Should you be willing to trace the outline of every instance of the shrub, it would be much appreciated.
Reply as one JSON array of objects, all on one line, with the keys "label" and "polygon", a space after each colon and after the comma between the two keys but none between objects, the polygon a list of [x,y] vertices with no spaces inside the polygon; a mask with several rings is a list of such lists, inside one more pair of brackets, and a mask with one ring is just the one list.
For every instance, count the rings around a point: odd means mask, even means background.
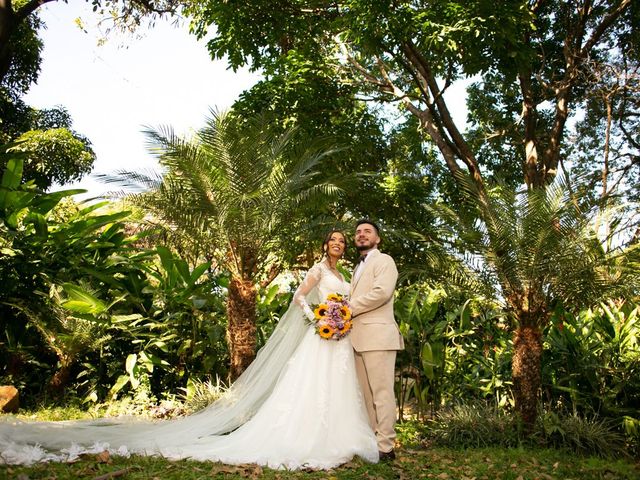
[{"label": "shrub", "polygon": [[627,454],[624,436],[615,421],[593,415],[588,417],[575,414],[567,414],[548,411],[541,414],[532,434],[527,436],[514,416],[489,404],[480,403],[459,404],[439,412],[429,423],[425,434],[438,445],[457,448],[498,447],[510,448],[528,444],[546,448],[562,449],[584,455],[592,455],[604,458],[620,457]]}]

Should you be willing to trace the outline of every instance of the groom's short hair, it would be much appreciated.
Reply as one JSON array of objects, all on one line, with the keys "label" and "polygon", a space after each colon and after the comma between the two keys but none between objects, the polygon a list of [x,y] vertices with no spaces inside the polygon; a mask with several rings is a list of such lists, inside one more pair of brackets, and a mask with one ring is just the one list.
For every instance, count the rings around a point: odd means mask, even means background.
[{"label": "groom's short hair", "polygon": [[380,235],[380,230],[377,224],[369,219],[365,218],[361,218],[356,224],[356,228],[362,224],[368,224],[373,226],[378,236]]}]

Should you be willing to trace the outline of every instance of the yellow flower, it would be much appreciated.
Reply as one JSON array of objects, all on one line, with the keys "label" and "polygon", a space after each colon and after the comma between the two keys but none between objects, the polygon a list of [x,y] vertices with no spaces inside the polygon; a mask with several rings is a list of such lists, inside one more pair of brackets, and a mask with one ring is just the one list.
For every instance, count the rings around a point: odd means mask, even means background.
[{"label": "yellow flower", "polygon": [[326,339],[330,339],[333,336],[335,332],[333,328],[332,328],[328,325],[323,325],[318,327],[317,331],[320,336]]},{"label": "yellow flower", "polygon": [[332,293],[327,295],[327,301],[331,301],[338,302],[342,301],[342,296],[336,293]]},{"label": "yellow flower", "polygon": [[327,311],[328,309],[328,305],[324,304],[320,304],[315,308],[314,313],[316,319],[320,319],[326,316]]},{"label": "yellow flower", "polygon": [[342,306],[340,309],[341,314],[342,318],[346,321],[351,319],[351,312],[348,306]]},{"label": "yellow flower", "polygon": [[342,331],[341,329],[341,334],[345,335],[345,334],[351,330],[352,326],[352,322],[346,321],[348,322],[344,322],[343,327]]}]

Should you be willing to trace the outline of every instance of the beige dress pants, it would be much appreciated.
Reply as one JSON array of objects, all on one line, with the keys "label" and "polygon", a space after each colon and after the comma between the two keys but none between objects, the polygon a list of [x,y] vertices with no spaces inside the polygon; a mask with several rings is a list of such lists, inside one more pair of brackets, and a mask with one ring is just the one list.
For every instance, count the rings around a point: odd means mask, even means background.
[{"label": "beige dress pants", "polygon": [[396,419],[396,406],[394,390],[396,350],[379,350],[375,351],[355,352],[356,371],[366,406],[370,424],[375,433],[378,445],[378,451],[387,453],[394,448],[396,434],[394,427]]}]

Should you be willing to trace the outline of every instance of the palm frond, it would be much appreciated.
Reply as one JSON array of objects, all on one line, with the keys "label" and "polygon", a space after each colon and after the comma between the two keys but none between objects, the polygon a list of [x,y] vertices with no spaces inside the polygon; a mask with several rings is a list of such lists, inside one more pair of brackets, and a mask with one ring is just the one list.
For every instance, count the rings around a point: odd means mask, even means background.
[{"label": "palm frond", "polygon": [[[441,223],[439,238],[446,250],[437,255],[443,262],[449,254],[449,265],[444,271],[455,282],[470,288],[479,288],[480,283],[487,283],[485,291],[494,290],[497,299],[519,298],[538,304],[545,304],[547,309],[557,302],[577,308],[612,297],[637,294],[640,283],[640,273],[637,268],[639,247],[635,245],[620,245],[616,248],[609,248],[612,238],[620,238],[620,226],[627,224],[620,216],[626,209],[620,208],[585,211],[571,196],[570,190],[564,179],[559,178],[546,188],[520,191],[510,189],[498,184],[487,190],[487,196],[481,199],[476,188],[469,179],[462,179],[463,203],[455,208],[440,203],[429,207]],[[604,239],[597,231],[607,226]],[[425,268],[429,275],[438,274],[430,268]],[[438,257],[429,260],[438,266]]]},{"label": "palm frond", "polygon": [[131,184],[143,185],[139,191],[126,195],[127,200],[143,208],[162,223],[168,232],[184,232],[195,241],[208,242],[219,264],[226,265],[230,271],[244,275],[254,275],[256,263],[266,269],[267,260],[286,242],[285,233],[292,221],[311,209],[313,205],[324,204],[341,193],[340,188],[320,175],[319,165],[327,157],[340,151],[325,138],[314,141],[299,141],[295,128],[276,135],[266,115],[243,119],[229,112],[212,111],[203,129],[191,138],[181,138],[169,127],[147,129],[146,133],[150,147],[163,169],[162,175],[153,177],[131,172],[122,172],[121,176]]}]

